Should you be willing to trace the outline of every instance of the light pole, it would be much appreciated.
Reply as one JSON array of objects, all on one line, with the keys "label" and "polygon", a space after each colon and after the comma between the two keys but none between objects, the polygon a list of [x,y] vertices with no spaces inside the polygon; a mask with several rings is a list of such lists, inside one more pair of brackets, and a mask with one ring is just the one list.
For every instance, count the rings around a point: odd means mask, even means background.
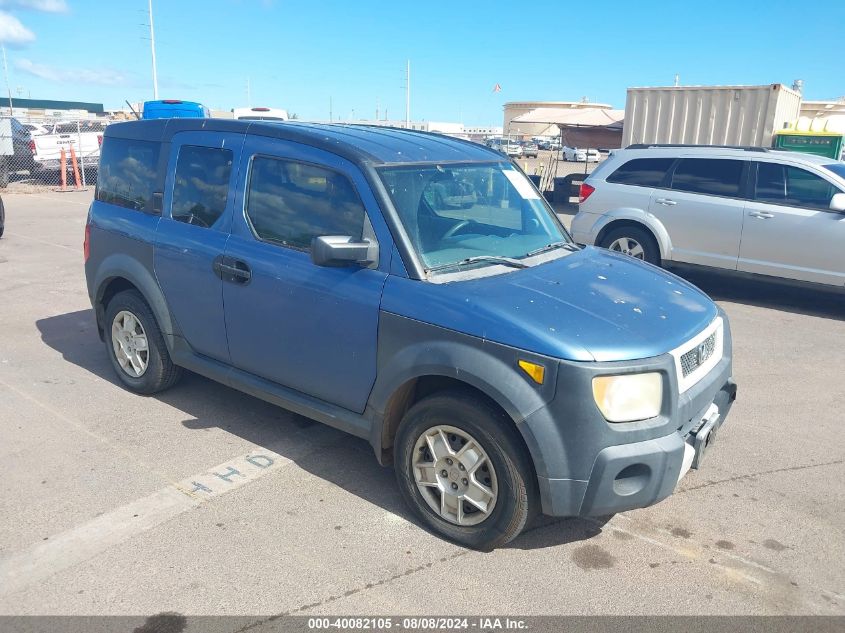
[{"label": "light pole", "polygon": [[151,49],[152,67],[153,89],[153,95],[155,100],[158,100],[157,68],[156,61],[155,40],[152,4],[152,0],[149,0],[149,19],[150,33]]},{"label": "light pole", "polygon": [[5,80],[8,94],[9,104],[9,116],[12,117],[13,115],[13,103],[11,90],[8,77],[8,72],[5,47],[5,44],[0,44],[2,48],[3,67]]}]

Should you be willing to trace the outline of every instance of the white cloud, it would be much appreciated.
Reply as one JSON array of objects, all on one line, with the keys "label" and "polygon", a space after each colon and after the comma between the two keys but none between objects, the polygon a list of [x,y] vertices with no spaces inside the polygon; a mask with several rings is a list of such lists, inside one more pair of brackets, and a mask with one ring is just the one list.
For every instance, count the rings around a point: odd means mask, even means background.
[{"label": "white cloud", "polygon": [[55,13],[63,13],[68,11],[68,6],[65,0],[0,0],[0,6],[14,8],[29,9],[46,12]]},{"label": "white cloud", "polygon": [[58,82],[106,85],[116,85],[124,83],[126,78],[123,74],[115,70],[104,68],[99,69],[93,68],[59,68],[37,63],[25,58],[15,60],[14,65],[17,69],[25,73],[50,81]]},{"label": "white cloud", "polygon": [[27,28],[15,17],[5,12],[0,11],[0,42],[9,45],[21,45],[29,43],[35,40],[35,35]]}]

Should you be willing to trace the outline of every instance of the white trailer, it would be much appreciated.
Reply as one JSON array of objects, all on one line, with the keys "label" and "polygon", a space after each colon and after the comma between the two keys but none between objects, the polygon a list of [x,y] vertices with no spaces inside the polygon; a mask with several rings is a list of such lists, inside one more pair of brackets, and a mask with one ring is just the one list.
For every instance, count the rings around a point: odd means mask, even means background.
[{"label": "white trailer", "polygon": [[801,94],[781,84],[758,86],[692,86],[637,88],[628,88],[623,129],[622,148],[634,144],[682,144],[754,146],[772,147],[773,133],[798,119],[801,102]]}]

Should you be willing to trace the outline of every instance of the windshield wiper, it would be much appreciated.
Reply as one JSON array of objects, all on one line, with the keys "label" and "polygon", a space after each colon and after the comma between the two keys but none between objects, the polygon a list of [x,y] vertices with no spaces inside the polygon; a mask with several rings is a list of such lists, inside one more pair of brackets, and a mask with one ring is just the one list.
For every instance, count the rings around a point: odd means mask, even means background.
[{"label": "windshield wiper", "polygon": [[524,257],[526,258],[549,251],[561,248],[574,252],[582,249],[575,244],[567,241],[558,241],[528,252]]},{"label": "windshield wiper", "polygon": [[520,269],[529,267],[528,265],[519,260],[503,256],[489,255],[481,255],[471,257],[461,260],[431,267],[426,269],[428,273],[454,268],[456,268],[477,263],[489,263],[498,264]]}]

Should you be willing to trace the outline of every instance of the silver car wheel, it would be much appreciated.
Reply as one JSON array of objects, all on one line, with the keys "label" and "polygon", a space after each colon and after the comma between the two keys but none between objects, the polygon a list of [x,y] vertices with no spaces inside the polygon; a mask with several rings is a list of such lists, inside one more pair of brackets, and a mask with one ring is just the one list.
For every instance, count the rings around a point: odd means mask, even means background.
[{"label": "silver car wheel", "polygon": [[488,455],[477,441],[465,431],[446,425],[439,425],[426,430],[416,441],[412,458],[412,467],[417,488],[430,508],[444,520],[459,526],[471,526],[479,524],[490,516],[496,504],[498,487],[495,471]]},{"label": "silver car wheel", "polygon": [[117,313],[113,321],[111,331],[111,340],[116,360],[124,372],[131,377],[138,378],[144,374],[148,366],[149,358],[149,350],[147,336],[138,318],[130,312],[125,310]]},{"label": "silver car wheel", "polygon": [[620,252],[638,259],[643,260],[645,257],[645,252],[641,244],[632,238],[622,237],[615,240],[609,245],[608,249],[612,251]]}]

